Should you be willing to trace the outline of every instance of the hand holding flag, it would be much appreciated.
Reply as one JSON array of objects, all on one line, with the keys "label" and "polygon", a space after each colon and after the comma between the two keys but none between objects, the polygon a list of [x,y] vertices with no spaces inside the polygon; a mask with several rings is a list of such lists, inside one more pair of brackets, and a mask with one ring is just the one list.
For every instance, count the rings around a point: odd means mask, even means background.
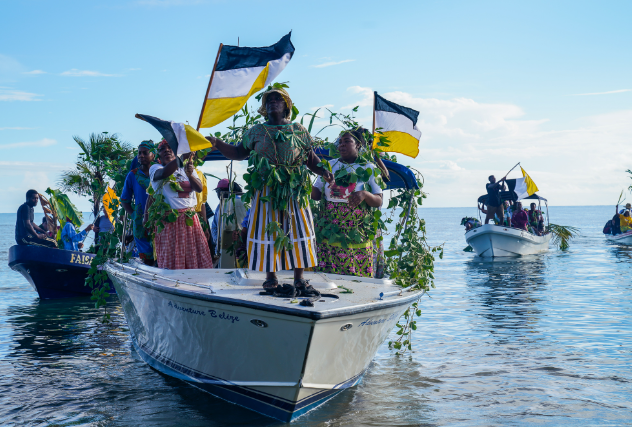
[{"label": "hand holding flag", "polygon": [[147,122],[156,128],[165,139],[171,148],[174,154],[179,155],[213,147],[212,142],[208,140],[200,133],[187,124],[170,121],[165,121],[152,116],[146,115],[136,114],[135,117]]}]

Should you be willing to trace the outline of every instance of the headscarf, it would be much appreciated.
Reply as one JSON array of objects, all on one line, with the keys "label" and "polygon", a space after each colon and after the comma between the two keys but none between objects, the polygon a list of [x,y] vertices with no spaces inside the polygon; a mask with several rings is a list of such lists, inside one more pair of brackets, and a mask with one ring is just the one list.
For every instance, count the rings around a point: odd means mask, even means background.
[{"label": "headscarf", "polygon": [[263,93],[261,100],[262,104],[260,108],[259,108],[257,112],[267,119],[266,101],[268,95],[275,92],[281,95],[285,101],[288,108],[287,113],[285,118],[289,120],[290,118],[291,120],[293,103],[288,93],[282,88],[273,88]]},{"label": "headscarf", "polygon": [[158,153],[164,145],[169,145],[167,141],[163,138],[159,143],[157,149]]},{"label": "headscarf", "polygon": [[152,152],[154,151],[155,147],[152,140],[145,140],[140,143],[138,147],[139,149],[141,148],[145,148]]}]

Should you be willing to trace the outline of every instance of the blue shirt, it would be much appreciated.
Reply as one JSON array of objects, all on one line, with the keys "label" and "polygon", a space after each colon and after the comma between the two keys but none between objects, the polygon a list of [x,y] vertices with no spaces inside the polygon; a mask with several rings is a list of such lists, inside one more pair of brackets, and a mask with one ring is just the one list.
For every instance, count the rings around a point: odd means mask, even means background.
[{"label": "blue shirt", "polygon": [[145,240],[146,238],[144,228],[142,223],[145,207],[148,197],[147,190],[150,181],[149,177],[142,172],[139,168],[131,170],[127,175],[121,195],[121,201],[131,203],[132,203],[132,197],[134,201],[133,207],[134,211],[132,218],[133,224],[133,233],[135,238]]},{"label": "blue shirt", "polygon": [[63,228],[61,234],[61,238],[64,245],[64,249],[69,250],[75,251],[79,251],[78,244],[79,242],[83,241],[83,240],[87,233],[86,229],[79,233],[77,233],[75,226],[71,222],[67,222]]},{"label": "blue shirt", "polygon": [[[142,208],[141,212],[144,212],[146,202],[148,198],[147,189],[149,181],[149,177],[146,175],[139,168],[128,172],[121,195],[121,201],[130,202],[132,201],[132,195],[135,204],[139,204]],[[140,179],[144,181],[145,186],[141,185],[137,178],[137,174]]]}]

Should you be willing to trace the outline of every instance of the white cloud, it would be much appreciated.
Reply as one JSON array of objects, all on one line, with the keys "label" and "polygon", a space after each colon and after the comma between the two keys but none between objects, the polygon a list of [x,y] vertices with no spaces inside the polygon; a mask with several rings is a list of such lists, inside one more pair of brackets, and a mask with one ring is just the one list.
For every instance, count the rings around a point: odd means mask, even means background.
[{"label": "white cloud", "polygon": [[72,69],[61,73],[60,75],[64,76],[77,77],[118,77],[121,75],[111,74],[107,74],[95,71],[85,70]]},{"label": "white cloud", "polygon": [[[503,175],[519,161],[540,188],[542,195],[555,205],[613,204],[623,187],[627,187],[629,178],[625,172],[632,163],[632,151],[629,146],[632,129],[632,109],[587,117],[576,117],[575,125],[565,126],[545,117],[532,117],[519,106],[511,103],[485,103],[467,98],[442,99],[417,97],[404,92],[390,92],[380,94],[391,101],[420,111],[417,127],[421,130],[420,153],[416,160],[398,154],[399,162],[419,169],[425,177],[425,191],[429,192],[428,206],[475,206],[476,198],[484,193],[489,174]],[[358,101],[349,106],[361,105],[358,116],[368,116],[359,121],[366,126],[371,126],[370,112],[373,100],[373,89],[355,86],[347,90],[358,95]],[[519,169],[510,176],[520,177]]]},{"label": "white cloud", "polygon": [[627,92],[632,91],[631,89],[619,89],[621,90],[617,90],[602,92],[593,93],[573,94],[573,96],[580,96],[599,95],[610,94]]},{"label": "white cloud", "polygon": [[46,138],[40,139],[42,140],[31,142],[22,142],[6,144],[1,144],[0,149],[8,149],[26,147],[44,147],[51,146],[57,144],[56,140]]},{"label": "white cloud", "polygon": [[48,74],[45,71],[41,70],[31,70],[33,71],[23,72],[23,74],[31,75],[33,75]]},{"label": "white cloud", "polygon": [[0,87],[0,101],[39,101],[41,100],[36,98],[43,96],[41,95],[22,91],[4,87]]},{"label": "white cloud", "polygon": [[328,104],[318,107],[311,107],[310,109],[311,111],[315,111],[320,109],[323,110],[327,109],[331,109],[335,106],[332,104]]},{"label": "white cloud", "polygon": [[18,74],[24,71],[25,67],[18,61],[11,57],[4,55],[0,54],[0,77],[7,77],[13,75]]},{"label": "white cloud", "polygon": [[348,60],[337,61],[333,61],[320,64],[316,65],[312,65],[311,67],[316,68],[321,68],[338,65],[341,64],[355,61],[355,59],[346,59]]}]

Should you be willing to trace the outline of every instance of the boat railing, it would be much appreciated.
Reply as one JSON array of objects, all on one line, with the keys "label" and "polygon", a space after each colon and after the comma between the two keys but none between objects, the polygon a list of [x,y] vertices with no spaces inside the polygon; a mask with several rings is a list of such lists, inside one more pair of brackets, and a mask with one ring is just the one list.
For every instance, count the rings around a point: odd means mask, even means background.
[{"label": "boat railing", "polygon": [[[178,279],[171,278],[167,276],[156,273],[150,273],[146,271],[140,270],[136,267],[127,266],[123,264],[110,262],[110,264],[114,269],[119,268],[124,271],[125,270],[129,270],[134,272],[134,275],[139,275],[136,279],[142,281],[150,283],[159,279],[174,282],[176,287],[181,284],[183,285],[196,287],[208,290],[209,291],[214,294],[216,293],[211,285],[203,285],[196,283],[189,282]],[[141,276],[140,277],[140,273],[151,276],[151,279],[147,279]],[[117,275],[114,271],[112,274]]]}]

